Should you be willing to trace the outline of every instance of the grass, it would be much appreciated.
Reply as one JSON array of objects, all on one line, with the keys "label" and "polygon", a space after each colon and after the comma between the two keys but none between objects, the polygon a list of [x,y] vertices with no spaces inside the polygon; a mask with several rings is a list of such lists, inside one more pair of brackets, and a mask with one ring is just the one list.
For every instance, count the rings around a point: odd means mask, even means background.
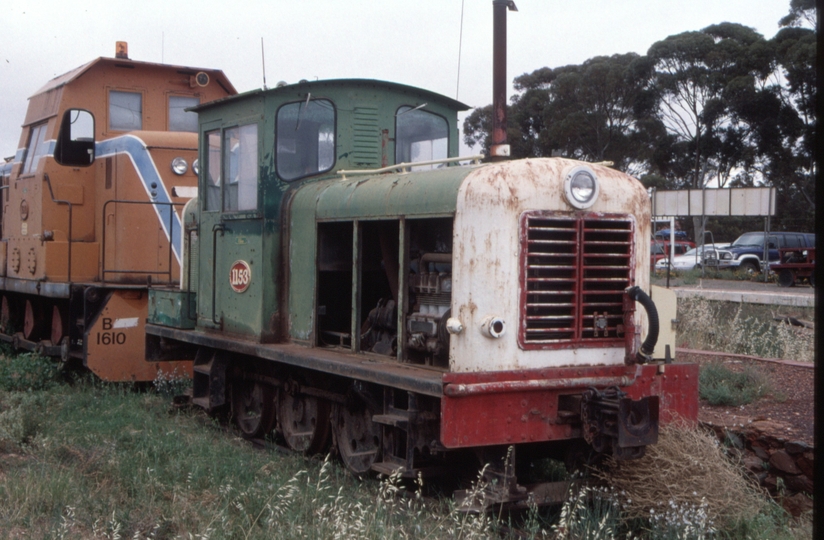
[{"label": "grass", "polygon": [[797,318],[814,321],[813,309],[803,308],[792,308],[740,303],[711,301],[698,297],[678,299],[678,345],[684,347],[687,343],[690,348],[807,362],[814,362],[815,348],[813,331],[803,330],[773,320],[779,315],[786,315],[791,308]]},{"label": "grass", "polygon": [[709,363],[701,366],[699,377],[699,394],[700,398],[708,401],[710,405],[731,406],[739,406],[748,404],[767,394],[770,390],[767,378],[757,370],[749,366],[745,367],[743,371],[737,372],[717,363]]},{"label": "grass", "polygon": [[[796,538],[792,523],[776,505],[762,498],[748,499],[732,494],[733,500],[750,501],[753,512],[734,520],[721,519],[731,505],[716,503],[711,489],[731,492],[731,478],[744,478],[742,471],[690,478],[702,470],[720,471],[718,446],[707,439],[695,449],[664,431],[659,444],[648,451],[653,461],[637,462],[645,476],[637,493],[647,493],[646,486],[679,495],[679,517],[690,517],[686,525],[674,518],[655,520],[643,500],[616,471],[628,472],[628,465],[614,470],[603,488],[574,486],[563,506],[545,509],[531,508],[525,515],[481,514],[461,511],[453,499],[422,497],[426,487],[419,481],[409,489],[397,478],[357,481],[333,459],[309,459],[276,451],[260,452],[201,413],[172,408],[163,393],[168,380],[158,382],[158,390],[107,384],[25,363],[42,363],[54,368],[50,360],[30,356],[26,359],[0,357],[0,373],[14,381],[28,380],[25,385],[0,386],[0,538],[92,538],[179,539],[360,538],[388,540],[410,538],[556,538]],[[535,462],[541,476],[565,477],[557,462]],[[676,451],[681,452],[666,459],[683,466],[679,475],[660,456]],[[666,500],[656,491],[647,494],[656,502]],[[474,492],[482,497],[484,485],[478,482]],[[41,376],[21,377],[17,370]]]}]

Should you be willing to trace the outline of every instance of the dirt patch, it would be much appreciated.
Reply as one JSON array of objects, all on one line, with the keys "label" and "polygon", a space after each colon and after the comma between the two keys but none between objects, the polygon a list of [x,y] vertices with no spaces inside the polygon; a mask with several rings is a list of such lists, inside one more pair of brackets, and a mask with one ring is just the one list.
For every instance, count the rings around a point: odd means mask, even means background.
[{"label": "dirt patch", "polygon": [[712,406],[702,400],[699,410],[699,421],[736,431],[758,432],[771,437],[788,441],[800,441],[810,446],[814,445],[814,369],[786,364],[761,362],[736,358],[713,357],[686,354],[680,356],[679,360],[705,364],[709,362],[720,362],[731,371],[742,371],[747,368],[758,371],[768,380],[769,389],[766,395],[747,405],[735,406]]}]

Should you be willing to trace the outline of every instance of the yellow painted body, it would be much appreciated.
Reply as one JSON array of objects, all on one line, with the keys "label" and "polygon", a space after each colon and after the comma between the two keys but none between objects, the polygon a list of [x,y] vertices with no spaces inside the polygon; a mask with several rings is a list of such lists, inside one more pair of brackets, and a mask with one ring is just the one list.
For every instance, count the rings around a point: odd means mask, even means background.
[{"label": "yellow painted body", "polygon": [[145,325],[148,301],[148,291],[132,290],[118,290],[113,293],[88,332],[86,358],[86,366],[97,376],[104,380],[113,381],[150,381],[156,379],[160,372],[166,375],[191,378],[192,374],[192,361],[150,362],[145,361]]},{"label": "yellow painted body", "polygon": [[[101,379],[115,381],[143,381],[155,379],[158,369],[191,372],[191,362],[169,364],[146,362],[142,330],[147,314],[148,286],[177,287],[180,281],[181,234],[180,222],[181,210],[198,185],[193,165],[197,157],[196,121],[189,132],[181,99],[190,107],[237,93],[221,71],[133,61],[126,58],[99,58],[48,82],[31,97],[16,154],[11,162],[0,164],[2,227],[0,246],[0,339],[17,343],[22,347],[82,360]],[[59,159],[59,142],[81,113],[94,119],[85,141],[92,142],[89,165],[78,166]],[[89,329],[93,319],[96,333],[103,319],[120,319],[137,317],[141,324],[128,330],[128,344],[103,345]],[[104,309],[106,315],[92,311],[83,294],[90,289],[112,297],[104,307],[94,304],[93,310]],[[118,100],[120,95],[139,96],[139,107],[123,107]],[[188,168],[181,175],[173,172],[172,163],[175,158],[184,158]],[[179,187],[187,196],[176,196]]]}]

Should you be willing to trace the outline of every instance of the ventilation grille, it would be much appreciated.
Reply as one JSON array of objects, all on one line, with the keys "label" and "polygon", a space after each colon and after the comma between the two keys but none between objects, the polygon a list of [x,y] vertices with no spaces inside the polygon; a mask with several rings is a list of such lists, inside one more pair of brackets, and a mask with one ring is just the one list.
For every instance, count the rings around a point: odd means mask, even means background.
[{"label": "ventilation grille", "polygon": [[624,345],[623,310],[623,292],[633,281],[633,220],[625,216],[611,217],[589,215],[578,219],[535,213],[524,216],[522,242],[522,292],[520,336],[521,345],[528,348],[580,345],[601,346],[611,344]]},{"label": "ventilation grille", "polygon": [[353,145],[352,158],[353,164],[359,167],[372,168],[380,167],[381,149],[381,144],[380,131],[378,127],[378,110],[374,107],[369,107],[359,106],[355,108],[353,117]]}]

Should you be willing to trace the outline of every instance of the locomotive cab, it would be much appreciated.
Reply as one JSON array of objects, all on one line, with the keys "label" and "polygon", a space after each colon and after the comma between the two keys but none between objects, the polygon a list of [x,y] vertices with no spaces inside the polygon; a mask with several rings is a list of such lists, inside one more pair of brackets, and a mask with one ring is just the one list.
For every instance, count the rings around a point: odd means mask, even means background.
[{"label": "locomotive cab", "polygon": [[[149,283],[175,285],[180,282],[180,211],[188,198],[175,195],[175,187],[196,188],[197,116],[186,108],[236,93],[221,71],[134,61],[122,54],[116,58],[99,58],[50,81],[31,97],[16,155],[0,167],[3,183],[0,282],[0,338],[18,347],[82,363],[103,380],[153,380],[160,371],[185,373],[191,369],[191,360],[169,363],[146,361],[144,332]],[[197,73],[207,75],[203,85],[197,84]]]}]

